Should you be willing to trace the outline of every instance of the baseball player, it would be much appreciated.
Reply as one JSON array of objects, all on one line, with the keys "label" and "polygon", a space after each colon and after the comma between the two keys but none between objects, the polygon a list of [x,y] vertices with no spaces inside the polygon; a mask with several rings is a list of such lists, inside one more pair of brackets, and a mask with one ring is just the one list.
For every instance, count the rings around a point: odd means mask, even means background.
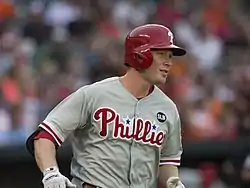
[{"label": "baseball player", "polygon": [[[172,64],[172,56],[181,56],[186,54],[185,50],[173,44],[173,34],[167,27],[155,24],[147,24],[136,28],[127,35],[125,43],[125,64],[128,68],[126,74],[121,77],[112,77],[80,88],[58,104],[48,115],[38,128],[27,140],[27,148],[35,158],[38,166],[43,174],[42,182],[45,188],[92,188],[96,187],[105,188],[156,188],[158,180],[168,188],[185,188],[178,176],[178,168],[182,152],[180,118],[177,108],[173,101],[164,94],[156,85],[165,83],[167,77]],[[56,160],[56,150],[69,136],[72,145],[73,155],[71,167],[72,182],[60,173]]]}]

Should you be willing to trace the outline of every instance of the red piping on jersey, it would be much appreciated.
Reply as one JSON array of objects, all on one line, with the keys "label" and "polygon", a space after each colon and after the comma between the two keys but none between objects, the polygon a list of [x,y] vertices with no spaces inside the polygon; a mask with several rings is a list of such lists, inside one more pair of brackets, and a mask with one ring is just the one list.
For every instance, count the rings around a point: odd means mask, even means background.
[{"label": "red piping on jersey", "polygon": [[[58,142],[61,146],[62,142],[61,140],[57,135],[46,123],[42,122],[41,124],[47,129],[48,129],[48,131],[52,132],[50,133],[48,132],[48,134],[50,135],[49,137],[48,135],[44,137],[49,139],[50,137],[51,135],[53,139],[53,143],[54,141],[58,141]],[[47,132],[46,130],[43,131]]]},{"label": "red piping on jersey", "polygon": [[51,140],[49,141],[53,142],[57,147],[58,145],[56,141],[52,135],[46,131],[44,130],[42,130],[38,133],[39,134],[35,136],[33,140],[36,140],[41,138]]},{"label": "red piping on jersey", "polygon": [[59,143],[61,146],[62,142],[61,140],[57,135],[46,123],[42,122],[41,124],[50,131],[53,135],[51,136],[55,136],[56,139]]},{"label": "red piping on jersey", "polygon": [[180,163],[180,160],[160,160],[160,163]]}]

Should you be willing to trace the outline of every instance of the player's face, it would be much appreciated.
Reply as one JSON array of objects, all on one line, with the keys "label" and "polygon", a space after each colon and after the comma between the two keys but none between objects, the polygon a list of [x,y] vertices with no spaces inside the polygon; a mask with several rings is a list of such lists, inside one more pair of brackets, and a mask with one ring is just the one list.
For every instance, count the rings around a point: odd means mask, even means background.
[{"label": "player's face", "polygon": [[153,63],[152,64],[149,68],[142,72],[142,74],[145,80],[147,80],[149,83],[157,85],[158,84],[164,84],[169,73],[170,69],[172,65],[172,58],[173,54],[171,51],[167,50],[152,50],[153,59]]}]

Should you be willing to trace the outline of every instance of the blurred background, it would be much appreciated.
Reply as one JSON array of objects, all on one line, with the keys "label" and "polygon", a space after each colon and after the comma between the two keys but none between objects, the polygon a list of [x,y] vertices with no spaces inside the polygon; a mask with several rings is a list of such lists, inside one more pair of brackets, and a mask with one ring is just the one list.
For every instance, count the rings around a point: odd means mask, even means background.
[{"label": "blurred background", "polygon": [[[123,64],[123,46],[125,35],[133,28],[144,23],[159,23],[171,28],[175,35],[175,42],[187,49],[188,55],[182,58],[175,59],[170,78],[166,84],[161,86],[162,90],[176,102],[182,118],[184,151],[180,173],[182,179],[187,188],[241,188],[250,187],[250,78],[250,56],[249,52],[250,30],[249,14],[250,10],[250,0],[244,0],[72,0],[0,0],[0,174],[0,188],[30,188],[41,187],[41,175],[33,160],[26,151],[24,144],[27,137],[45,117],[48,112],[61,100],[78,88],[110,76],[122,75],[126,70]],[[68,176],[71,151],[67,143],[59,151],[58,159],[62,173]]]}]

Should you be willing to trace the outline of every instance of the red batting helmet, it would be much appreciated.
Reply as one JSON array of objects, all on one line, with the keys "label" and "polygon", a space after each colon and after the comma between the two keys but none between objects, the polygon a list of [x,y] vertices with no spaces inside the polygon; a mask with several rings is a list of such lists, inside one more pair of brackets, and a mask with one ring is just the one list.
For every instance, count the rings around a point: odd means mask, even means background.
[{"label": "red batting helmet", "polygon": [[147,25],[140,26],[131,31],[127,36],[125,42],[125,64],[126,64],[138,70],[143,69],[150,67],[153,61],[153,57],[151,53],[151,49],[168,49],[172,51],[174,56],[181,56],[186,54],[185,50],[173,44],[173,37],[174,39],[172,32],[166,27],[162,25],[154,24],[145,24]]}]

